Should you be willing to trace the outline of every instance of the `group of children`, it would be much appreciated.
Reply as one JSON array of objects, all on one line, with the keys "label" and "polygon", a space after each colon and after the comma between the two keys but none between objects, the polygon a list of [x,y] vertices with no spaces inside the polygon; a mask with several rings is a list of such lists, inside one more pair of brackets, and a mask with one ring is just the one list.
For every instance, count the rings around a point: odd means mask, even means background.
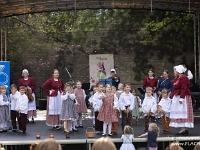
[{"label": "group of children", "polygon": [[[9,99],[6,94],[6,90],[7,86],[1,86],[0,89],[0,132],[7,132],[8,127],[7,126],[11,116],[12,126],[12,130],[25,133],[26,131],[27,118],[28,106],[28,98],[26,94],[25,95],[26,89],[26,87],[22,86],[19,87],[19,93],[17,90],[17,86],[13,84],[12,84],[10,88],[11,92],[10,97]],[[19,131],[18,129],[17,131],[17,125],[16,120],[18,120]],[[9,113],[9,106],[11,111]]]}]

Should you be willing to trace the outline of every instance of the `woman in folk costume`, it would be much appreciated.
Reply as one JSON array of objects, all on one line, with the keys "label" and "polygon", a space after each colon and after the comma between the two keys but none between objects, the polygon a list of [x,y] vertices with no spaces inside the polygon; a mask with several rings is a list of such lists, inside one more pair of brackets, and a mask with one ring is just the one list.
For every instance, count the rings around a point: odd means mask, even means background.
[{"label": "woman in folk costume", "polygon": [[42,86],[42,89],[46,92],[47,98],[47,113],[46,124],[53,127],[53,129],[60,129],[60,126],[63,124],[61,120],[60,119],[60,115],[62,106],[61,93],[63,91],[64,85],[62,81],[59,77],[59,73],[57,69],[54,69],[52,73],[52,78],[48,79]]},{"label": "woman in folk costume", "polygon": [[170,113],[170,122],[169,126],[174,127],[176,128],[181,127],[181,130],[176,134],[179,135],[187,135],[188,133],[187,127],[188,128],[194,128],[194,123],[193,109],[192,104],[191,93],[189,89],[190,81],[184,73],[184,67],[181,65],[179,65],[174,67],[174,71],[175,73],[178,77],[177,79],[173,81],[174,85],[172,92],[172,101]]},{"label": "woman in folk costume", "polygon": [[7,132],[7,123],[9,120],[9,110],[8,106],[10,103],[8,101],[6,94],[6,86],[1,86],[0,102],[0,133],[3,132]]},{"label": "woman in folk costume", "polygon": [[[154,73],[153,69],[149,69],[148,71],[148,75],[145,79],[144,77],[143,85],[143,89],[146,90],[147,87],[152,87],[153,91],[153,96],[157,101],[157,97],[158,97],[156,92],[157,88],[158,81],[157,78],[156,79]],[[146,97],[146,94],[145,95]]]},{"label": "woman in folk costume", "polygon": [[[20,86],[24,86],[28,89],[26,90],[31,90],[32,94],[32,96],[33,100],[28,102],[28,112],[27,116],[28,120],[30,118],[32,118],[32,123],[34,123],[34,117],[35,119],[37,115],[36,114],[36,106],[35,95],[34,91],[36,87],[36,83],[34,78],[33,77],[29,77],[29,73],[27,69],[24,69],[22,72],[22,74],[23,78],[19,79],[18,84],[18,89]],[[28,121],[29,123],[29,120]]]}]

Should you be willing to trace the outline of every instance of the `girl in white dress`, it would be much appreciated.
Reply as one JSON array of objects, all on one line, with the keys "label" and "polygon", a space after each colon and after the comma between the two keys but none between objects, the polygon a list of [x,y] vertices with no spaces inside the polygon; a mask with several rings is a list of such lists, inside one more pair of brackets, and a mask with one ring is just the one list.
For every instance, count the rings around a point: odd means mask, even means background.
[{"label": "girl in white dress", "polygon": [[120,148],[120,150],[136,150],[133,144],[132,145],[133,138],[134,140],[133,128],[132,128],[128,125],[127,124],[124,128],[124,133],[121,138],[123,142]]}]

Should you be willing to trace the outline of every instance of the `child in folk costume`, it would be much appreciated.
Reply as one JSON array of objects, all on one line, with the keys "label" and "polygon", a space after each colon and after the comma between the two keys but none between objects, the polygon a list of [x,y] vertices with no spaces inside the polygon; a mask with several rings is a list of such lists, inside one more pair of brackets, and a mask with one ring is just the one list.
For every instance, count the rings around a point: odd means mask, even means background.
[{"label": "child in folk costume", "polygon": [[16,109],[19,114],[18,120],[19,128],[19,132],[21,132],[25,133],[26,131],[27,118],[28,106],[28,98],[26,94],[25,95],[26,89],[26,87],[24,86],[20,86],[19,89],[20,94],[19,95],[17,100]]},{"label": "child in folk costume", "polygon": [[[117,87],[113,86],[111,88],[111,93],[114,94],[114,107],[116,114],[119,120],[120,113],[119,104],[118,105],[119,102],[117,97],[115,93],[116,93],[116,88]],[[111,131],[113,135],[116,135],[118,131],[118,122],[112,122],[112,127]]]},{"label": "child in folk costume", "polygon": [[72,86],[69,84],[65,84],[64,91],[61,96],[62,101],[63,99],[62,105],[60,117],[61,118],[59,119],[64,121],[64,132],[65,130],[66,134],[69,134],[70,122],[71,121],[73,121],[77,119],[76,109],[74,104],[75,102],[75,98],[76,98],[74,94],[71,92],[73,92],[72,90]]},{"label": "child in folk costume", "polygon": [[132,114],[131,110],[132,111],[134,107],[134,98],[132,94],[130,92],[131,87],[130,84],[125,84],[125,90],[120,96],[119,101],[119,105],[120,109],[122,112],[122,130],[124,129],[125,125],[129,125],[132,126]]},{"label": "child in folk costume", "polygon": [[147,87],[146,90],[146,95],[147,95],[144,99],[142,106],[142,108],[145,118],[144,116],[145,120],[145,128],[144,132],[147,132],[148,131],[148,127],[150,122],[153,123],[155,122],[155,114],[157,110],[157,104],[155,98],[152,96],[153,90],[151,87]]},{"label": "child in folk costume", "polygon": [[6,95],[6,86],[1,86],[1,90],[0,101],[0,133],[3,132],[7,132],[7,123],[9,120],[9,110],[8,106],[10,103],[9,104],[8,99]]},{"label": "child in folk costume", "polygon": [[132,94],[134,98],[134,108],[132,112],[132,116],[136,117],[136,125],[139,125],[138,118],[140,116],[139,111],[139,107],[141,107],[141,99],[140,99],[138,95],[137,97],[136,90],[134,89],[132,89]]},{"label": "child in folk costume", "polygon": [[116,95],[119,100],[120,95],[124,92],[123,88],[124,90],[124,84],[123,83],[119,83],[118,85],[118,89],[115,94],[116,94]]},{"label": "child in folk costume", "polygon": [[164,88],[161,92],[162,94],[162,98],[158,105],[158,115],[161,115],[162,116],[161,121],[162,119],[162,125],[163,133],[166,134],[171,132],[171,129],[169,125],[170,121],[169,114],[170,116],[171,100],[168,96],[169,91],[167,91],[169,90]]},{"label": "child in folk costume", "polygon": [[75,127],[83,128],[82,121],[82,113],[87,113],[87,109],[85,100],[86,96],[85,91],[86,90],[82,89],[82,83],[79,81],[77,81],[76,84],[76,90],[75,88],[74,93],[79,104],[79,105],[76,106],[76,110],[78,114],[79,117],[77,121],[77,126]]},{"label": "child in folk costume", "polygon": [[132,145],[133,138],[134,140],[133,128],[132,128],[128,125],[127,124],[124,128],[124,133],[121,138],[123,142],[121,148],[120,146],[120,150],[136,150],[133,144]]},{"label": "child in folk costume", "polygon": [[111,136],[112,136],[111,130],[112,124],[112,122],[118,122],[118,117],[117,119],[116,111],[114,105],[114,95],[115,94],[111,93],[111,87],[108,83],[105,88],[106,88],[106,92],[107,93],[103,94],[103,103],[98,115],[97,119],[104,122],[103,125],[103,132],[102,136],[106,136],[106,131],[108,125],[108,135]]},{"label": "child in folk costume", "polygon": [[16,118],[17,120],[19,115],[18,112],[16,110],[17,100],[19,96],[20,93],[17,91],[17,86],[14,84],[13,83],[10,87],[11,91],[10,97],[11,103],[11,114],[12,128],[13,131],[16,131],[17,129]]},{"label": "child in folk costume", "polygon": [[148,139],[147,146],[149,150],[157,150],[158,148],[157,142],[156,142],[158,135],[159,137],[160,130],[158,126],[156,126],[158,125],[154,123],[150,123],[148,128],[148,132],[146,132],[146,133],[139,136],[137,136],[141,138],[142,137],[148,136]]},{"label": "child in folk costume", "polygon": [[93,106],[93,100],[92,102],[93,98],[93,97],[96,92],[96,86],[92,86],[91,88],[91,92],[89,94],[90,98],[89,96],[89,100],[88,100],[92,108],[91,109],[91,116],[93,123],[94,128],[95,126],[95,114]]},{"label": "child in folk costume", "polygon": [[93,97],[92,102],[93,102],[93,106],[95,113],[95,129],[97,134],[101,133],[103,130],[103,121],[98,120],[97,118],[100,110],[102,106],[103,101],[102,103],[102,101],[104,93],[102,92],[103,88],[103,84],[101,83],[97,83],[96,88],[96,92]]}]

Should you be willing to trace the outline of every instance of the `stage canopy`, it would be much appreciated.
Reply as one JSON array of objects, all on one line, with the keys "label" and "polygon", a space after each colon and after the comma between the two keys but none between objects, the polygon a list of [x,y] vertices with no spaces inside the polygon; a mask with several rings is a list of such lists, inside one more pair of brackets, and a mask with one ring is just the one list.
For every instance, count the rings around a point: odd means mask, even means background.
[{"label": "stage canopy", "polygon": [[0,0],[0,17],[3,17],[17,15],[29,13],[45,12],[72,10],[90,9],[94,9],[119,8],[117,9],[124,8],[145,9],[155,9],[164,10],[179,11],[186,12],[199,13],[200,11],[200,0]]}]

